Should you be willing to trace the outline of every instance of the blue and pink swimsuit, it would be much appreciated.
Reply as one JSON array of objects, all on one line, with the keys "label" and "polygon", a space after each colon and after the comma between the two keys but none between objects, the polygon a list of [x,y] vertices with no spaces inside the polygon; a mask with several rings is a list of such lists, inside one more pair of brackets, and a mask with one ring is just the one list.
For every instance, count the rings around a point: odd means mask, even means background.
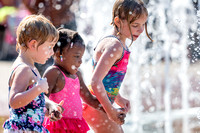
[{"label": "blue and pink swimsuit", "polygon": [[[114,64],[109,71],[105,77],[104,76],[103,82],[105,89],[107,93],[108,97],[112,104],[113,102],[114,104],[115,97],[116,97],[118,93],[122,82],[126,73],[128,62],[130,54],[130,50],[129,52],[128,48],[124,48],[124,47],[120,40],[115,36],[111,35],[112,36],[107,36],[102,39],[109,37],[113,37],[119,40],[122,46],[123,46],[123,50],[122,57],[116,62]],[[97,63],[93,59],[93,67],[95,70],[95,67]],[[90,88],[90,91],[94,94],[92,90]]]}]

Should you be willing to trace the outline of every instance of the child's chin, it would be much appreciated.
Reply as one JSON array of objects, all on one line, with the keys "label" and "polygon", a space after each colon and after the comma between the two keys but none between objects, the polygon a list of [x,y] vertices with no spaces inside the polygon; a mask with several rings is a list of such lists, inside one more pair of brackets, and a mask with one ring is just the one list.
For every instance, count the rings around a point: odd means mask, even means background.
[{"label": "child's chin", "polygon": [[43,65],[44,64],[47,62],[45,61],[41,62],[38,62],[38,63]]},{"label": "child's chin", "polygon": [[70,74],[74,74],[73,75],[77,73],[78,71],[79,70],[75,70]]}]

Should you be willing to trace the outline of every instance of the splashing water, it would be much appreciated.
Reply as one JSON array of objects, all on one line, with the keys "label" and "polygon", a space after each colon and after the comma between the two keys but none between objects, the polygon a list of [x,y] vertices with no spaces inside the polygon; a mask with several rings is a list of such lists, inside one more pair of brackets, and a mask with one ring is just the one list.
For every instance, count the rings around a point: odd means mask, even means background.
[{"label": "splashing water", "polygon": [[[121,88],[120,93],[131,101],[131,111],[127,114],[126,121],[123,127],[125,133],[131,133],[135,132],[140,133],[191,133],[200,132],[199,123],[199,111],[198,107],[200,106],[199,87],[200,79],[198,57],[200,54],[200,47],[195,48],[196,54],[188,58],[188,56],[191,52],[190,46],[194,46],[199,38],[198,36],[200,32],[197,25],[199,24],[199,11],[195,12],[192,1],[188,0],[183,1],[179,0],[150,0],[147,6],[149,12],[148,29],[155,43],[150,42],[144,33],[136,40],[130,48],[132,54],[130,59],[126,76]],[[91,59],[92,47],[95,47],[99,38],[112,28],[112,26],[110,26],[112,10],[111,5],[113,6],[114,0],[103,1],[95,0],[82,0],[79,14],[77,18],[78,24],[78,30],[82,35],[87,45],[89,52],[85,52],[84,59],[89,62],[84,62],[81,67],[87,83],[89,80],[88,76],[92,69],[90,60]],[[130,44],[129,40],[126,44]]]}]

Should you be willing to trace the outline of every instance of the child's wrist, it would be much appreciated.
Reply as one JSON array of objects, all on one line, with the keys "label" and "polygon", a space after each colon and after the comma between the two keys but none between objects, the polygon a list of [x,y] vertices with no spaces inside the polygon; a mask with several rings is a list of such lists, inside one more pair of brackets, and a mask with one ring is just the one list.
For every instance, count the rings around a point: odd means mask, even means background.
[{"label": "child's wrist", "polygon": [[106,110],[105,108],[103,109],[107,112],[106,113],[110,115],[111,114],[112,116],[112,114],[115,109],[113,106],[111,108],[107,108]]},{"label": "child's wrist", "polygon": [[41,87],[42,86],[36,83],[36,86],[35,84],[34,88],[38,95],[42,93],[43,92]]}]

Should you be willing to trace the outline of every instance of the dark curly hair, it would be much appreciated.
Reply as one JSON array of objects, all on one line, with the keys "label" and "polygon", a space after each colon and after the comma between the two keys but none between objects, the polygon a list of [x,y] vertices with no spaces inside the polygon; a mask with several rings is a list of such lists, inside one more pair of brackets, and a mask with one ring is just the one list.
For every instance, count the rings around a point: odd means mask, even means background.
[{"label": "dark curly hair", "polygon": [[85,46],[84,42],[82,38],[78,33],[78,32],[68,29],[60,28],[58,29],[59,33],[59,37],[58,41],[54,47],[54,53],[59,50],[60,52],[60,56],[62,53],[64,48],[67,47],[68,47],[68,51],[70,48],[71,44],[77,44],[81,45],[85,47]]}]

